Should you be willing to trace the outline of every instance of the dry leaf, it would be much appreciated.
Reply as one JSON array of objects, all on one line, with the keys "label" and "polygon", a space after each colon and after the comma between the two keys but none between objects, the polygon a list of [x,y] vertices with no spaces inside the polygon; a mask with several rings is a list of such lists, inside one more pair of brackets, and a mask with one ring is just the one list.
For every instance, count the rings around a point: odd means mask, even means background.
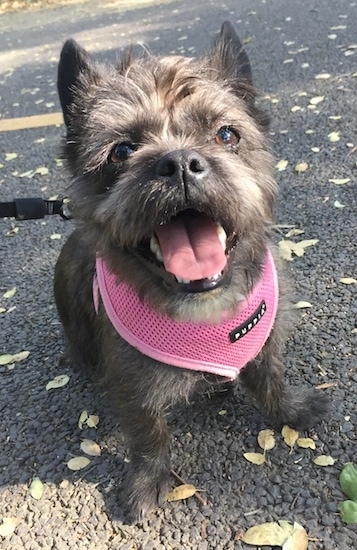
[{"label": "dry leaf", "polygon": [[295,171],[299,173],[301,172],[305,172],[308,168],[308,164],[306,162],[302,162],[295,165]]},{"label": "dry leaf", "polygon": [[309,448],[313,450],[317,449],[316,448],[316,445],[314,440],[310,438],[298,438],[296,442],[299,447],[302,448]]},{"label": "dry leaf", "polygon": [[87,420],[86,423],[89,428],[96,428],[99,422],[99,416],[95,415],[89,415]]},{"label": "dry leaf", "polygon": [[292,243],[294,244],[293,251],[299,257],[304,255],[305,249],[306,248],[312,246],[313,246],[319,242],[319,240],[317,239],[310,239],[308,240],[304,240],[297,243]]},{"label": "dry leaf", "polygon": [[339,141],[340,139],[339,132],[332,132],[328,134],[328,138],[331,143],[334,143]]},{"label": "dry leaf", "polygon": [[100,456],[101,452],[100,446],[95,442],[91,440],[87,439],[84,439],[81,444],[80,447],[83,452],[91,456]]},{"label": "dry leaf", "polygon": [[269,522],[254,526],[248,529],[244,535],[241,540],[247,544],[259,546],[282,546],[287,538],[286,531],[277,523],[273,522]]},{"label": "dry leaf", "polygon": [[31,483],[29,488],[29,492],[32,497],[37,500],[39,500],[42,498],[44,489],[43,484],[39,477],[34,477]]},{"label": "dry leaf", "polygon": [[288,160],[286,160],[282,159],[277,163],[275,167],[278,171],[282,171],[285,170],[288,165]]},{"label": "dry leaf", "polygon": [[288,238],[299,235],[304,234],[305,231],[301,229],[294,228],[290,230],[289,230],[285,237]]},{"label": "dry leaf", "polygon": [[320,466],[330,466],[334,464],[335,462],[335,458],[334,460],[331,456],[325,455],[321,455],[317,457],[312,461],[317,465]]},{"label": "dry leaf", "polygon": [[351,277],[345,277],[347,278],[342,278],[341,277],[340,282],[347,285],[353,284],[356,284],[357,282],[357,280]]},{"label": "dry leaf", "polygon": [[301,107],[297,105],[296,105],[291,108],[291,112],[297,112],[297,111],[301,110]]},{"label": "dry leaf", "polygon": [[190,484],[184,484],[179,486],[178,486],[171,490],[166,497],[166,501],[171,502],[176,501],[183,500],[195,495],[195,494],[197,490],[195,486]]},{"label": "dry leaf", "polygon": [[50,238],[52,240],[60,240],[62,238],[61,234],[55,233],[51,235]]},{"label": "dry leaf", "polygon": [[70,379],[71,378],[67,375],[59,375],[54,378],[54,379],[47,383],[46,388],[47,391],[51,389],[61,388],[62,387],[66,385]]},{"label": "dry leaf", "polygon": [[311,151],[315,153],[316,153],[320,152],[320,148],[318,147],[311,147]]},{"label": "dry leaf", "polygon": [[282,239],[278,244],[279,248],[279,254],[281,258],[287,261],[292,261],[292,253],[299,257],[303,256],[305,252],[305,248],[312,246],[318,243],[319,241],[318,239],[314,239],[304,240],[296,243],[290,240],[286,240]]},{"label": "dry leaf", "polygon": [[300,524],[294,523],[293,533],[291,535],[283,545],[281,550],[307,550],[308,546],[308,536],[305,530]]},{"label": "dry leaf", "polygon": [[43,176],[48,174],[49,173],[49,169],[47,167],[41,166],[42,167],[38,167],[35,171],[35,173]]},{"label": "dry leaf", "polygon": [[258,435],[258,443],[261,448],[265,451],[268,451],[274,448],[275,444],[274,431],[270,429],[265,429],[267,430],[261,430]]},{"label": "dry leaf", "polygon": [[286,425],[284,425],[281,432],[285,443],[290,447],[292,452],[292,450],[294,445],[298,439],[299,435],[298,431],[295,430]]},{"label": "dry leaf", "polygon": [[7,298],[5,299],[12,298],[16,293],[17,289],[15,286],[4,293],[3,298]]},{"label": "dry leaf", "polygon": [[334,203],[334,207],[341,209],[342,209],[346,206],[345,205],[341,203],[337,200]]},{"label": "dry leaf", "polygon": [[13,517],[3,517],[2,519],[2,523],[0,526],[0,536],[5,537],[13,534],[17,526],[20,522],[19,518]]},{"label": "dry leaf", "polygon": [[280,258],[286,261],[292,261],[292,250],[289,244],[292,241],[287,241],[283,239],[284,240],[279,241],[278,245],[279,249],[279,254]]},{"label": "dry leaf", "polygon": [[350,182],[352,180],[349,178],[332,178],[328,180],[328,181],[337,185],[342,185]]},{"label": "dry leaf", "polygon": [[315,106],[319,104],[324,101],[325,97],[326,96],[315,96],[310,99],[310,104]]},{"label": "dry leaf", "polygon": [[249,452],[243,454],[244,458],[248,461],[256,465],[262,465],[265,461],[265,455],[261,453]]},{"label": "dry leaf", "polygon": [[320,73],[316,75],[315,74],[315,79],[324,79],[322,80],[327,79],[328,79],[332,76],[328,73]]},{"label": "dry leaf", "polygon": [[79,456],[80,457],[75,457],[69,460],[67,464],[67,465],[70,470],[77,471],[82,469],[86,467],[90,462],[90,461],[87,457]]},{"label": "dry leaf", "polygon": [[6,153],[5,156],[5,160],[8,161],[14,160],[14,159],[18,157],[18,154],[16,153]]},{"label": "dry leaf", "polygon": [[9,354],[1,355],[0,358],[0,364],[1,366],[10,364],[11,363],[19,362],[25,359],[29,356],[30,352],[28,351],[24,351],[13,355]]},{"label": "dry leaf", "polygon": [[292,306],[297,309],[311,308],[312,306],[312,304],[306,301],[299,301]]},{"label": "dry leaf", "polygon": [[83,430],[83,424],[87,422],[88,417],[88,413],[85,409],[81,414],[78,421],[78,425],[79,429]]}]

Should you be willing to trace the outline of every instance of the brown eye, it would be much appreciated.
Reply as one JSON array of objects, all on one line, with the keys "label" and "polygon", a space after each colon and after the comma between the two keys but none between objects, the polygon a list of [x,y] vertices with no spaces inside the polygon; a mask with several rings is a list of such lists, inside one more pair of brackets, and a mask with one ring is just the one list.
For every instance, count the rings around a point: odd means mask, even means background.
[{"label": "brown eye", "polygon": [[237,146],[240,140],[240,136],[236,130],[231,128],[227,126],[224,126],[219,129],[215,137],[215,142],[219,145],[227,146],[229,147],[233,147]]},{"label": "brown eye", "polygon": [[135,148],[133,144],[127,142],[123,142],[115,145],[112,150],[109,156],[109,161],[113,163],[120,163],[125,161],[135,150]]}]

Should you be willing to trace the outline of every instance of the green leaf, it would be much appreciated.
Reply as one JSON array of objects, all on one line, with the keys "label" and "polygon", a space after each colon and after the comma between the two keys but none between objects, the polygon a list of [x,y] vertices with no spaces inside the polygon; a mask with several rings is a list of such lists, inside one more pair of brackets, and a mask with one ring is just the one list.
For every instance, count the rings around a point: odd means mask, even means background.
[{"label": "green leaf", "polygon": [[342,490],[348,498],[357,503],[357,469],[352,465],[354,464],[348,463],[343,469],[340,475],[340,483]]},{"label": "green leaf", "polygon": [[342,521],[348,524],[352,524],[357,523],[357,502],[351,501],[352,500],[348,500],[343,502],[342,502],[339,507],[341,514]]}]

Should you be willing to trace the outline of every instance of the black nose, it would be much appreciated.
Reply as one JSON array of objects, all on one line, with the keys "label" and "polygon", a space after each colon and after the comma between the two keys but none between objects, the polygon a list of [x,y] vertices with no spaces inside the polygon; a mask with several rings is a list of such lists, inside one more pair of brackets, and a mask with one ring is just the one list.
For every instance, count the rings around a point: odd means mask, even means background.
[{"label": "black nose", "polygon": [[195,151],[188,149],[184,149],[168,153],[159,160],[156,167],[156,175],[167,179],[173,183],[184,184],[185,188],[190,183],[194,183],[200,178],[204,177],[209,172],[209,165],[205,158]]}]

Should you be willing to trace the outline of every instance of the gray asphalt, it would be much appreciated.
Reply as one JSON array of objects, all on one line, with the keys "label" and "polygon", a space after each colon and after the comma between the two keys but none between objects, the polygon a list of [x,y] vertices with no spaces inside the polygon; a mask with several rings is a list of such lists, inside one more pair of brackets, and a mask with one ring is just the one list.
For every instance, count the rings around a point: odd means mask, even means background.
[{"label": "gray asphalt", "polygon": [[[95,0],[63,7],[2,15],[0,25],[0,91],[1,119],[60,111],[55,86],[57,61],[63,41],[71,35],[101,58],[115,59],[123,46],[145,42],[154,52],[192,55],[205,51],[224,18],[232,20],[247,45],[257,85],[261,92],[260,104],[272,115],[271,137],[277,160],[288,159],[287,169],[276,174],[281,190],[277,208],[277,224],[301,228],[306,232],[293,240],[319,239],[318,243],[286,265],[295,287],[295,300],[309,301],[313,307],[298,311],[297,324],[285,351],[287,375],[293,384],[322,385],[333,400],[330,417],[308,435],[316,440],[316,450],[295,448],[291,454],[277,431],[275,448],[268,453],[269,461],[261,467],[248,463],[242,453],[260,450],[255,439],[260,429],[272,427],[245,393],[194,401],[188,408],[176,410],[170,421],[173,432],[173,467],[186,480],[201,489],[209,504],[204,506],[194,498],[166,506],[150,515],[140,526],[130,526],[123,521],[118,497],[126,466],[126,451],[121,435],[91,382],[57,365],[64,343],[52,293],[53,266],[66,236],[72,231],[72,223],[53,217],[40,221],[0,220],[0,308],[0,355],[28,351],[28,359],[0,368],[0,519],[14,517],[20,520],[13,534],[0,539],[1,549],[159,550],[248,548],[239,540],[245,528],[259,523],[281,519],[300,522],[310,534],[310,550],[349,550],[357,547],[357,527],[342,524],[337,505],[344,499],[337,480],[344,463],[357,460],[356,284],[341,284],[341,277],[356,277],[357,78],[357,3],[349,0],[253,0],[146,2],[103,2]],[[16,197],[65,195],[68,181],[58,159],[63,126],[0,133],[0,201]],[[79,445],[84,437],[97,441],[103,452],[84,469],[74,473],[65,465],[71,457],[83,455]],[[100,417],[98,427],[79,430],[78,419],[83,409]],[[44,495],[38,501],[29,494],[29,484],[35,475],[44,483]],[[46,383],[59,374],[69,374],[70,380],[63,388],[46,391]],[[320,454],[333,456],[335,464],[324,468],[312,462]],[[49,174],[20,177],[24,172],[45,166]],[[293,168],[300,162],[308,163],[307,171],[297,174]],[[308,108],[311,97],[325,96],[315,108]],[[4,293],[16,286],[16,295],[4,299]],[[339,141],[330,142],[328,134],[338,132]],[[329,79],[315,79],[319,73],[330,73]],[[330,179],[350,179],[339,186]],[[17,157],[7,161],[6,153],[17,153]],[[289,230],[281,228],[277,240]]]}]

